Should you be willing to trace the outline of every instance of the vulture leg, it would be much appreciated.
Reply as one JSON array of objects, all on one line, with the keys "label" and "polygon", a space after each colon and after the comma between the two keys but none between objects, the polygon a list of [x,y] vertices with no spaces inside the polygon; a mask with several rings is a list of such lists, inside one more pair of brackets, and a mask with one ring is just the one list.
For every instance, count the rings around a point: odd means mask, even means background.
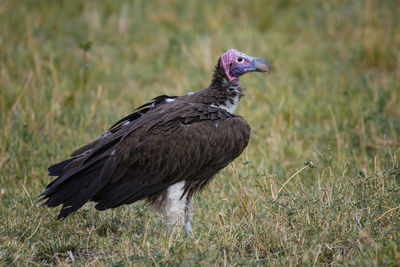
[{"label": "vulture leg", "polygon": [[192,236],[193,232],[191,225],[191,223],[193,216],[192,211],[193,205],[193,201],[191,195],[189,198],[188,196],[186,200],[185,213],[186,221],[184,225],[184,229],[187,236]]},{"label": "vulture leg", "polygon": [[[192,230],[190,221],[192,220],[192,199],[186,192],[183,196],[185,182],[183,181],[174,184],[167,189],[161,197],[152,203],[158,211],[159,210],[164,216],[167,222],[170,231],[173,231],[174,227],[179,226],[183,226],[184,230],[187,235],[192,235]],[[159,200],[164,199],[164,202]]]},{"label": "vulture leg", "polygon": [[178,224],[182,225],[184,223],[185,215],[186,198],[187,198],[186,194],[182,197],[183,192],[184,182],[178,182],[168,188],[167,199],[166,204],[164,208],[164,214],[168,222],[171,226]]},{"label": "vulture leg", "polygon": [[187,191],[183,196],[184,191],[185,183],[184,181],[173,184],[151,201],[151,203],[155,209],[163,214],[164,218],[167,223],[169,230],[172,234],[174,227],[178,226],[181,227],[182,225],[187,236],[191,236],[193,232],[191,225],[191,221],[193,216],[192,211],[193,202],[191,196],[188,197]]}]

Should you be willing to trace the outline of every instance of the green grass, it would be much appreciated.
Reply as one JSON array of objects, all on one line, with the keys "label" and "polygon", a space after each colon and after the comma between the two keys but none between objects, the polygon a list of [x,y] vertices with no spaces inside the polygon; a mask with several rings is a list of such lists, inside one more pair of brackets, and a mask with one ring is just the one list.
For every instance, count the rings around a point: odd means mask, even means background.
[{"label": "green grass", "polygon": [[[314,265],[400,265],[400,19],[399,1],[209,1],[205,2],[171,1],[14,1],[0,1],[0,265],[62,264],[122,266],[129,265]],[[181,234],[170,235],[160,216],[143,202],[100,213],[90,204],[63,221],[56,221],[57,209],[40,208],[36,197],[51,180],[46,169],[51,164],[66,158],[73,149],[100,135],[114,122],[139,105],[160,94],[178,95],[202,89],[209,85],[213,68],[219,56],[232,47],[251,55],[268,59],[272,66],[272,75],[248,74],[240,82],[248,89],[237,110],[252,126],[251,142],[243,155],[221,172],[204,192],[195,196],[194,237],[188,238]],[[292,178],[277,196],[280,186],[310,160],[318,163],[316,168],[306,168]]]}]

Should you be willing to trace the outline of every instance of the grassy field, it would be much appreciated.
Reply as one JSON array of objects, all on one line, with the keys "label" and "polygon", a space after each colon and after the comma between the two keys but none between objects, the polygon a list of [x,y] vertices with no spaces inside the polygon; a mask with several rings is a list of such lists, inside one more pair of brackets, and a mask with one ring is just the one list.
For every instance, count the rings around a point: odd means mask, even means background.
[{"label": "grassy field", "polygon": [[[12,1],[2,0],[0,7],[0,266],[62,264],[121,266],[130,265],[272,265],[400,265],[400,18],[400,4],[397,0],[389,1],[206,1]],[[218,174],[210,186],[195,198],[194,236],[189,238],[180,233],[170,235],[160,216],[143,202],[99,213],[91,203],[64,221],[56,221],[57,209],[41,208],[36,197],[52,179],[47,176],[47,166],[66,158],[73,149],[100,135],[114,122],[141,104],[160,94],[180,95],[207,87],[219,56],[231,47],[251,55],[268,59],[272,66],[272,74],[267,78],[260,73],[244,75],[240,83],[248,89],[237,110],[252,125],[252,137],[247,150],[232,164]]]}]

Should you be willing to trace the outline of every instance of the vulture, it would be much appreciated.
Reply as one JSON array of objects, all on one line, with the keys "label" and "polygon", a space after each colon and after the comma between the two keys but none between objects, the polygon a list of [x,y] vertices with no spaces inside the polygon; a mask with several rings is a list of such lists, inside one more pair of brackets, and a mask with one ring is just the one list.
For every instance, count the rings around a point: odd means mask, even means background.
[{"label": "vulture", "polygon": [[267,60],[249,56],[231,48],[220,57],[215,67],[210,86],[200,91],[181,96],[172,96],[162,95],[139,107],[132,113],[119,120],[106,132],[93,141],[75,150],[68,159],[48,167],[49,175],[56,177],[39,196],[43,205],[50,207],[62,206],[57,219],[63,219],[80,208],[88,201],[96,202],[95,209],[104,210],[118,207],[124,204],[130,204],[140,200],[146,200],[164,215],[169,225],[182,225],[186,232],[192,232],[191,222],[192,218],[192,196],[203,189],[212,179],[215,174],[239,156],[248,144],[251,130],[245,119],[234,113],[239,101],[244,95],[238,77],[249,72],[270,72],[271,68]]}]

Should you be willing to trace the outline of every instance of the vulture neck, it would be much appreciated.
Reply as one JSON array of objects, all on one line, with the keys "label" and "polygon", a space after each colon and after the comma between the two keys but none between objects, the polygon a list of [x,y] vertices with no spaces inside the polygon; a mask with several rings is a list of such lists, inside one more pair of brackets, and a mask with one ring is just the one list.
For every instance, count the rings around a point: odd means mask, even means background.
[{"label": "vulture neck", "polygon": [[241,97],[244,96],[243,92],[245,89],[241,87],[238,81],[236,83],[229,80],[223,69],[220,65],[219,61],[215,68],[211,85],[207,88],[200,92],[204,98],[204,102],[214,107],[222,108],[229,112],[233,114],[236,108]]}]

